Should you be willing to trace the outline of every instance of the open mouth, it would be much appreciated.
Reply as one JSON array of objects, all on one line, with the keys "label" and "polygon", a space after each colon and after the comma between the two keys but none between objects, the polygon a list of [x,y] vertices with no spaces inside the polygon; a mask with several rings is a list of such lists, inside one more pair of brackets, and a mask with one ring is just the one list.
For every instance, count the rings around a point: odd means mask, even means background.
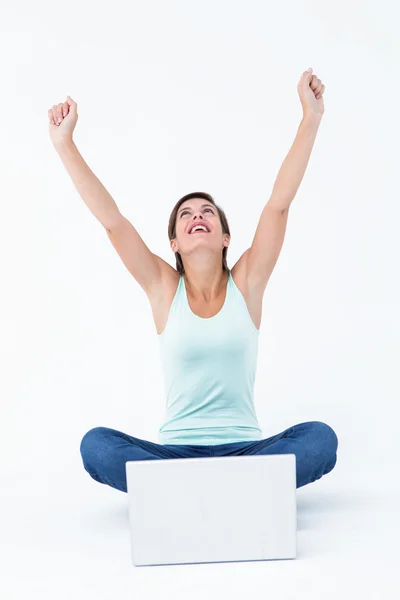
[{"label": "open mouth", "polygon": [[202,233],[209,233],[209,232],[206,227],[202,225],[201,226],[195,225],[189,233],[191,236],[191,234]]}]

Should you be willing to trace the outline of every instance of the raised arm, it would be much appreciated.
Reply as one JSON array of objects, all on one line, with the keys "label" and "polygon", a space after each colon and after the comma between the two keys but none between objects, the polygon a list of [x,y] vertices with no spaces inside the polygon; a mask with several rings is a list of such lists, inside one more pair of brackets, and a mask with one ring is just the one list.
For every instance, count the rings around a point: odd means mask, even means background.
[{"label": "raised arm", "polygon": [[73,140],[73,132],[78,119],[77,104],[68,96],[66,102],[55,105],[48,111],[50,136],[54,146],[59,155],[77,190],[86,205],[99,222],[103,225],[111,242],[128,270],[148,295],[153,288],[159,285],[161,278],[161,267],[162,259],[151,252],[131,223],[121,213],[112,197],[84,160]]}]

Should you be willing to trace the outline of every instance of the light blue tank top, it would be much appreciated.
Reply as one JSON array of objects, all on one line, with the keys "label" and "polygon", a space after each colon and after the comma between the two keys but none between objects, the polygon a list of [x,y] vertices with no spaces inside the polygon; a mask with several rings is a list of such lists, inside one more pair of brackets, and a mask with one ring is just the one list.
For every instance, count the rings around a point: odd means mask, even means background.
[{"label": "light blue tank top", "polygon": [[166,409],[164,421],[159,430],[159,444],[169,444],[212,445],[261,439],[262,435],[254,409],[253,394],[258,352],[259,331],[253,323],[244,298],[229,272],[225,302],[219,313],[210,318],[203,318],[194,314],[189,305],[184,280],[181,275],[164,330],[158,335],[166,396]]}]

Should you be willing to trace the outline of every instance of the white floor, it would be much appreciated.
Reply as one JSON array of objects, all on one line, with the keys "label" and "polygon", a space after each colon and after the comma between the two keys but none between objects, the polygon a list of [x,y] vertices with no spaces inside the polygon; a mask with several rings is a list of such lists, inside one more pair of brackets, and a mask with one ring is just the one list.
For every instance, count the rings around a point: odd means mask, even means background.
[{"label": "white floor", "polygon": [[400,598],[399,572],[400,494],[397,463],[370,463],[362,468],[338,462],[334,470],[319,480],[297,490],[298,556],[292,560],[139,567],[131,565],[127,495],[95,481],[75,462],[61,472],[54,457],[50,457],[41,470],[27,459],[24,469],[9,471],[1,470],[0,565],[0,585],[2,598],[9,600],[26,598],[44,600],[132,598],[157,598],[161,600],[247,599],[253,597],[305,600],[353,599],[396,600]]}]

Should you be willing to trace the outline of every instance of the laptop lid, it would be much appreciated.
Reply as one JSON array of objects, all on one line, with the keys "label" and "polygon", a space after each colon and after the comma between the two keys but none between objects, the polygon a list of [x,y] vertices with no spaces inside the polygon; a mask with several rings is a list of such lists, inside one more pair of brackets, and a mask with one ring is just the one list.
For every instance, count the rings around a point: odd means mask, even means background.
[{"label": "laptop lid", "polygon": [[296,458],[294,454],[275,454],[271,455],[256,455],[145,460],[127,462],[126,467],[132,561],[135,566],[145,565],[296,558]]}]

